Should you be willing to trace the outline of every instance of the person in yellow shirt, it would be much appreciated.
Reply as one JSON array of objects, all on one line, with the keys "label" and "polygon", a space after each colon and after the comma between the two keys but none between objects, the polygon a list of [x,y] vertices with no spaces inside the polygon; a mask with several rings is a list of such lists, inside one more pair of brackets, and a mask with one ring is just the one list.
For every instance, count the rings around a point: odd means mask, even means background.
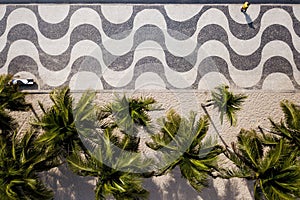
[{"label": "person in yellow shirt", "polygon": [[244,12],[245,13],[249,7],[250,3],[248,2],[246,2],[242,5],[241,12]]}]

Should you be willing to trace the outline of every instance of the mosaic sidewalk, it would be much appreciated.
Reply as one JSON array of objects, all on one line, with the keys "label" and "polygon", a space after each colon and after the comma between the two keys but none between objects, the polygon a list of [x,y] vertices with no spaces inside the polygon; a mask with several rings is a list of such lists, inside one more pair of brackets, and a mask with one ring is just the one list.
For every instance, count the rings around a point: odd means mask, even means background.
[{"label": "mosaic sidewalk", "polygon": [[37,80],[40,90],[49,90],[62,85],[69,85],[74,88],[84,89],[90,87],[101,90],[109,90],[147,88],[186,89],[198,90],[205,89],[220,83],[225,83],[237,88],[253,90],[300,90],[300,5],[251,5],[246,14],[240,13],[240,5],[125,5],[94,5],[0,5],[0,73],[18,74],[22,76],[33,77]]}]

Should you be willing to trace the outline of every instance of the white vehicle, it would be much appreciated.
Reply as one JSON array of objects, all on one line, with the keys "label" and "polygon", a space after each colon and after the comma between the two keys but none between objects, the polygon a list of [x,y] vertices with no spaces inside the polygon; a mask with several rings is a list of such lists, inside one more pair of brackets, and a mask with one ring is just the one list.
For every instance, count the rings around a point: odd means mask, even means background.
[{"label": "white vehicle", "polygon": [[35,83],[33,79],[26,79],[14,78],[11,80],[11,84],[13,85],[26,86],[31,86],[35,85]]}]

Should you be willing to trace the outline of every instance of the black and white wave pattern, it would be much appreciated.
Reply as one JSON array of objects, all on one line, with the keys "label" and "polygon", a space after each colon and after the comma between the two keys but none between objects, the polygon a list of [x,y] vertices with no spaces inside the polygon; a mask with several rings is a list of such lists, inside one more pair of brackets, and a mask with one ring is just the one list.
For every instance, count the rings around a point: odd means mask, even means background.
[{"label": "black and white wave pattern", "polygon": [[41,90],[49,90],[62,85],[69,85],[75,89],[83,89],[90,88],[104,90],[149,88],[182,89],[208,89],[220,83],[225,83],[238,88],[247,89],[300,90],[300,5],[275,6],[267,5],[251,5],[247,15],[240,12],[240,5],[219,6],[215,5],[122,5],[57,5],[0,5],[0,73],[7,73],[35,77]]}]

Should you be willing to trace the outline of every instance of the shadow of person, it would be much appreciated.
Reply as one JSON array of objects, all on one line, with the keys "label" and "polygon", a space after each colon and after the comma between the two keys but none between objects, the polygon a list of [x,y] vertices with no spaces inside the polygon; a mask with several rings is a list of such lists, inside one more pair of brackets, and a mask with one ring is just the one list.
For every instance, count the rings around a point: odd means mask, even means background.
[{"label": "shadow of person", "polygon": [[253,22],[250,16],[250,15],[245,12],[242,13],[246,16],[245,17],[246,21],[249,27],[253,29],[255,29],[254,25],[253,27]]}]

